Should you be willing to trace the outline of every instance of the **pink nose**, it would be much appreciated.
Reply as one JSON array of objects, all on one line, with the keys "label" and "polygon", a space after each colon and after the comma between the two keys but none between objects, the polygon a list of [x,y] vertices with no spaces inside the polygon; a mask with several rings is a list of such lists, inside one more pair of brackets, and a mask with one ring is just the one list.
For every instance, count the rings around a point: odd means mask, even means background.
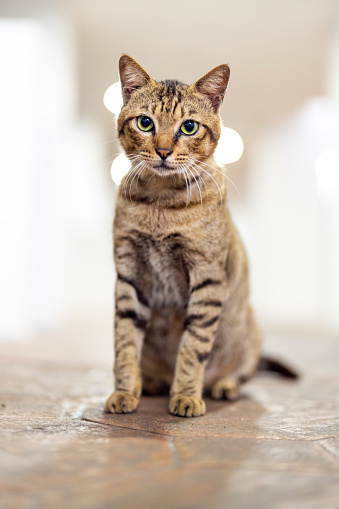
[{"label": "pink nose", "polygon": [[165,160],[172,152],[172,150],[167,148],[159,148],[157,149],[156,150],[157,154],[161,157],[162,160]]}]

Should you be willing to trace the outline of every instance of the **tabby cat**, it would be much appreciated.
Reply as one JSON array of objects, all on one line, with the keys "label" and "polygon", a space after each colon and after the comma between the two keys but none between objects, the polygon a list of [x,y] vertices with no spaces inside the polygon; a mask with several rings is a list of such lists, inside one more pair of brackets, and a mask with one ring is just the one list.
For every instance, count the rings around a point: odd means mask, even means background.
[{"label": "tabby cat", "polygon": [[115,304],[115,391],[106,401],[105,412],[128,413],[137,409],[142,391],[154,394],[170,389],[169,412],[174,415],[190,417],[205,415],[206,407],[202,396],[204,391],[216,399],[234,399],[238,397],[240,384],[249,379],[255,371],[259,360],[262,336],[249,302],[248,271],[245,250],[231,219],[226,203],[225,175],[213,158],[221,130],[219,112],[231,72],[226,64],[218,66],[190,86],[174,80],[156,81],[131,57],[123,55],[118,63],[124,103],[118,119],[118,134],[120,142],[131,163],[131,169],[119,188],[114,225],[114,250],[117,273]]}]

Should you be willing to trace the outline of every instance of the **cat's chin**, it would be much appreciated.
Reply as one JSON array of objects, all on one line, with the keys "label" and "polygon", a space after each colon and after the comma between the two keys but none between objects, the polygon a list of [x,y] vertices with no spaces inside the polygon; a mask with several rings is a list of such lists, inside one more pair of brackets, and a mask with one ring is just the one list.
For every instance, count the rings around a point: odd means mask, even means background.
[{"label": "cat's chin", "polygon": [[164,176],[172,175],[176,173],[180,173],[180,171],[178,168],[170,166],[165,163],[162,163],[151,167],[153,168],[152,169],[157,175]]},{"label": "cat's chin", "polygon": [[166,170],[170,170],[174,169],[173,167],[165,163],[160,163],[158,164],[153,166],[154,169]]}]

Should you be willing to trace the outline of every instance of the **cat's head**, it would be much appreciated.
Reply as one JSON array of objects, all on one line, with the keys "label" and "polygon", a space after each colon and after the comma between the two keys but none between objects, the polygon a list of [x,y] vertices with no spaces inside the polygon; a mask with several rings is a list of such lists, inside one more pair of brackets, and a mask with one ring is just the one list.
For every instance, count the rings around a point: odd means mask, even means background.
[{"label": "cat's head", "polygon": [[127,55],[123,55],[119,62],[120,78],[124,104],[118,119],[118,132],[120,141],[126,153],[133,162],[162,176],[177,173],[181,173],[183,169],[208,159],[213,154],[220,136],[220,119],[218,112],[223,100],[230,74],[230,69],[226,64],[217,67],[190,86],[173,80],[155,82],[137,62]]}]

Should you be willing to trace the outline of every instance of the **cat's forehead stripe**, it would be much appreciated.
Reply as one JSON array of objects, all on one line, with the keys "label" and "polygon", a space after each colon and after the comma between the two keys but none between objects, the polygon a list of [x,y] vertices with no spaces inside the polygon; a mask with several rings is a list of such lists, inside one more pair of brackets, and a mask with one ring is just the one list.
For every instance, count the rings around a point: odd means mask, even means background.
[{"label": "cat's forehead stripe", "polygon": [[172,115],[174,115],[176,109],[179,103],[179,99],[174,103],[173,112],[172,110]]},{"label": "cat's forehead stripe", "polygon": [[[161,113],[165,112],[174,116],[178,105],[182,102],[183,98],[183,93],[188,86],[178,81],[174,80],[166,80],[157,83],[158,85],[157,89],[154,91],[156,97],[152,97],[152,113],[154,114],[157,112]],[[183,114],[183,109],[181,109],[181,114]]]}]

